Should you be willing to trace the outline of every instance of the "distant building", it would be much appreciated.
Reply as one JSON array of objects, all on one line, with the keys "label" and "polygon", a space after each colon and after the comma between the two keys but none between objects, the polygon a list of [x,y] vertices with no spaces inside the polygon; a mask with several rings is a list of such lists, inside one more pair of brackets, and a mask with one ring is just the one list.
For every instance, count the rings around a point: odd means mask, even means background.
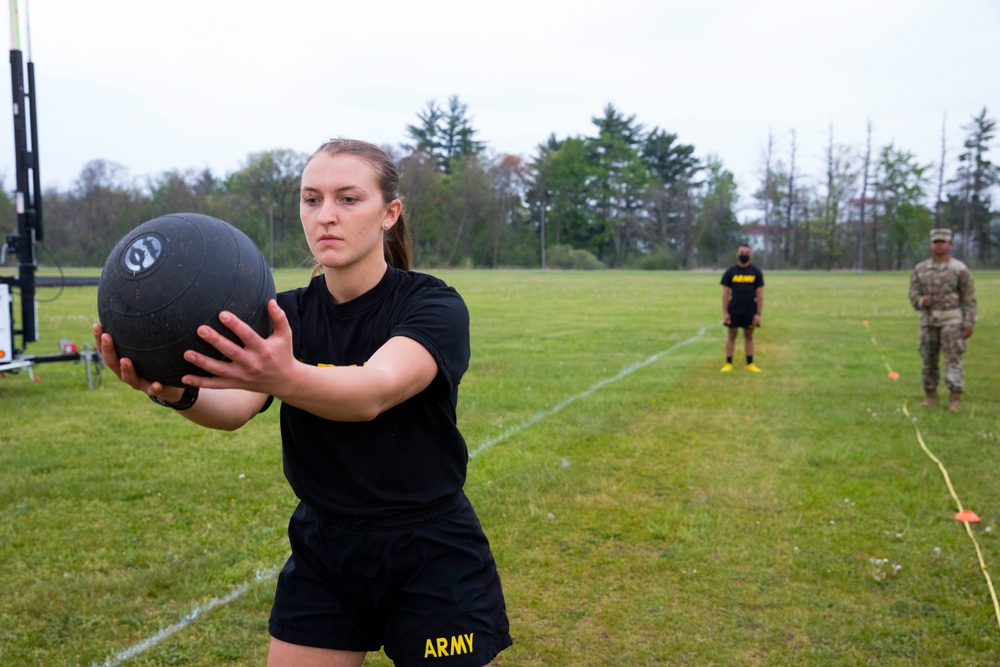
[{"label": "distant building", "polygon": [[755,221],[742,224],[741,227],[740,236],[743,242],[750,246],[755,253],[764,251],[765,247],[765,226],[759,222]]}]

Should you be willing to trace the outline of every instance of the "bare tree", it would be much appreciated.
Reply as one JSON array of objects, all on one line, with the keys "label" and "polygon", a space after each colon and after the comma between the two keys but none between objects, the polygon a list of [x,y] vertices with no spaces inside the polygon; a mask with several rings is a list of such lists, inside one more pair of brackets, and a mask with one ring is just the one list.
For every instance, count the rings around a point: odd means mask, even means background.
[{"label": "bare tree", "polygon": [[822,243],[820,248],[826,269],[830,270],[836,265],[840,265],[843,248],[840,241],[844,211],[849,215],[850,208],[849,204],[855,191],[858,173],[854,165],[853,151],[848,146],[836,144],[834,140],[833,127],[831,123],[829,130],[829,138],[827,155],[826,191],[821,219],[823,226],[820,231]]},{"label": "bare tree", "polygon": [[945,112],[943,116],[941,132],[941,151],[938,172],[938,184],[935,205],[935,227],[941,227],[942,221],[943,198],[944,176],[946,157],[946,121],[947,115]]},{"label": "bare tree", "polygon": [[862,185],[857,233],[857,273],[863,273],[863,238],[865,219],[868,184],[871,155],[871,148],[872,126],[870,118],[867,123],[866,144],[866,150],[863,165]]},{"label": "bare tree", "polygon": [[784,254],[785,265],[787,266],[791,259],[791,251],[793,240],[796,235],[795,230],[795,167],[796,145],[796,134],[793,128],[791,136],[790,165],[788,179],[787,209]]},{"label": "bare tree", "polygon": [[764,230],[764,250],[769,256],[773,251],[775,240],[774,219],[773,212],[776,202],[775,191],[775,182],[773,170],[773,157],[774,139],[773,134],[769,129],[764,157],[764,181],[756,196],[759,202],[763,217],[762,221]]},{"label": "bare tree", "polygon": [[967,134],[963,145],[965,150],[959,157],[960,164],[958,177],[961,181],[964,207],[963,216],[963,258],[970,258],[971,237],[975,235],[979,259],[984,261],[988,258],[991,248],[989,222],[991,215],[990,190],[1000,179],[997,166],[985,157],[996,132],[997,120],[987,116],[988,110],[984,107],[981,112],[962,128]]},{"label": "bare tree", "polygon": [[825,220],[824,239],[824,252],[827,271],[832,267],[833,256],[834,252],[839,199],[837,181],[837,171],[833,133],[833,126],[831,122],[828,133],[826,191],[824,216]]}]

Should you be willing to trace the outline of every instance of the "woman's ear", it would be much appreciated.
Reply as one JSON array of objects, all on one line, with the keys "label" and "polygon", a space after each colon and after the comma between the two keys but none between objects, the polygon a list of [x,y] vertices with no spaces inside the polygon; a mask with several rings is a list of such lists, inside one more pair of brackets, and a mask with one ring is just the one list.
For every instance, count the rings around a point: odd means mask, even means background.
[{"label": "woman's ear", "polygon": [[398,199],[394,199],[387,207],[386,212],[383,218],[383,228],[386,230],[390,229],[397,221],[402,210],[402,202]]}]

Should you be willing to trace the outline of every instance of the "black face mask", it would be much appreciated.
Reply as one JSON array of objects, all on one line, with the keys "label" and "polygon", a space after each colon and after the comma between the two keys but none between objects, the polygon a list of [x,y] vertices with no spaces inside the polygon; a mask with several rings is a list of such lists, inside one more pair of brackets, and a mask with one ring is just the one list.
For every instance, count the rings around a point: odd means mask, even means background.
[{"label": "black face mask", "polygon": [[750,255],[743,254],[739,254],[738,257],[739,262],[744,263],[744,264],[749,262],[751,258]]}]

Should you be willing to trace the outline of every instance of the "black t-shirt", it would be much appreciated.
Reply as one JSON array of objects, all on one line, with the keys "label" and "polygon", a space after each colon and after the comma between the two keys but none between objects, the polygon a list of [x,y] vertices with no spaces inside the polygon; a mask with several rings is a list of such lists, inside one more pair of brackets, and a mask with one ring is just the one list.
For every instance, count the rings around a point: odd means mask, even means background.
[{"label": "black t-shirt", "polygon": [[752,314],[756,312],[756,289],[764,287],[764,276],[761,270],[751,264],[745,267],[734,265],[727,269],[722,278],[721,284],[731,289],[728,309],[730,313],[748,313]]},{"label": "black t-shirt", "polygon": [[311,280],[308,286],[279,294],[278,303],[287,315],[293,334],[293,356],[309,365],[363,365],[379,347],[395,335],[410,338],[427,349],[438,364],[438,374],[426,389],[368,422],[334,422],[287,404],[280,406],[284,473],[296,495],[319,512],[334,517],[385,518],[433,507],[453,497],[464,486],[469,451],[456,423],[457,390],[470,358],[468,309],[458,292],[433,276],[390,268],[375,288],[348,302],[335,305],[322,275]]}]

